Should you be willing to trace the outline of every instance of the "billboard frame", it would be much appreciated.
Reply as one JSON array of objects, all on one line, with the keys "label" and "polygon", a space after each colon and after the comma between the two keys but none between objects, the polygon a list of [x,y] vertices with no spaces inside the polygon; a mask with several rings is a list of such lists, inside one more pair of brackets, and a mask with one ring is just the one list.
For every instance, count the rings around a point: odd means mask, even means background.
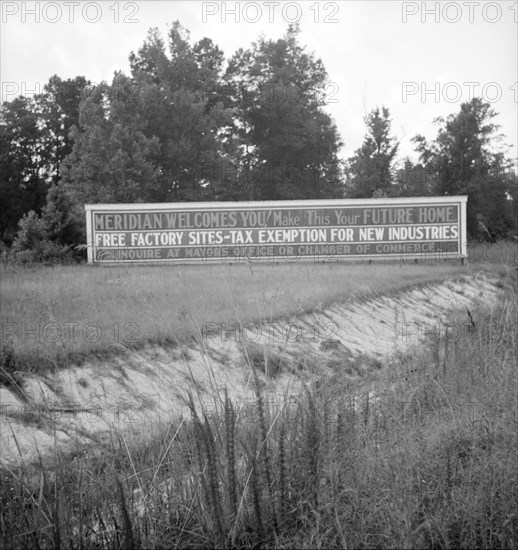
[{"label": "billboard frame", "polygon": [[[457,225],[459,229],[457,241],[458,252],[437,252],[443,258],[452,258],[463,259],[467,258],[466,212],[467,195],[457,196],[410,197],[390,198],[301,200],[287,201],[233,201],[157,203],[111,203],[85,204],[88,264],[109,265],[134,264],[140,265],[159,264],[193,265],[221,263],[240,263],[244,259],[240,257],[223,259],[219,257],[188,259],[181,258],[142,260],[123,260],[99,261],[96,257],[96,250],[104,248],[95,244],[94,214],[107,212],[120,213],[150,213],[168,210],[186,212],[233,210],[256,210],[310,208],[339,208],[396,207],[400,206],[407,207],[453,205],[459,205]],[[433,252],[397,253],[388,253],[334,255],[326,261],[356,262],[363,260],[399,260],[403,255],[406,259],[427,261],[432,256]],[[317,261],[313,255],[291,258],[274,256],[273,262],[285,261],[291,263],[298,261]],[[265,258],[257,257],[253,261],[265,261]],[[327,260],[323,258],[318,262],[323,262]],[[415,240],[408,243],[420,242]]]}]

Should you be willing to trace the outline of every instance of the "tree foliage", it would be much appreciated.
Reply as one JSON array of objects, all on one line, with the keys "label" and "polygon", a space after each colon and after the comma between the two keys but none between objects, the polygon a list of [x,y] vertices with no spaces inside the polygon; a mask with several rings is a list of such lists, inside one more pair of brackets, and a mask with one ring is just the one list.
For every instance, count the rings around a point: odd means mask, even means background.
[{"label": "tree foliage", "polygon": [[3,103],[0,113],[0,196],[2,197],[0,215],[0,228],[3,240],[10,244],[14,239],[18,226],[18,220],[26,213],[33,210],[39,213],[44,203],[46,193],[47,179],[45,172],[46,164],[46,152],[44,146],[43,133],[40,126],[34,99],[30,98],[19,97],[10,102]]},{"label": "tree foliage", "polygon": [[221,103],[208,102],[203,86],[205,82],[219,81],[224,55],[207,37],[191,46],[188,32],[176,21],[169,32],[169,56],[167,55],[164,42],[156,29],[151,30],[145,43],[136,54],[132,52],[130,59],[133,84],[138,92],[140,114],[147,123],[142,131],[146,139],[156,139],[159,147],[152,158],[158,170],[156,188],[151,200],[162,201],[200,200],[204,193],[204,187],[207,183],[205,166],[209,163],[219,162],[222,157],[222,147],[217,133],[228,117]]},{"label": "tree foliage", "polygon": [[367,198],[375,196],[390,196],[394,193],[393,184],[395,180],[395,170],[394,165],[399,146],[399,142],[391,135],[391,122],[389,110],[385,107],[376,107],[366,116],[365,121],[367,132],[362,145],[349,161],[348,180],[348,196],[355,198]]},{"label": "tree foliage", "polygon": [[8,243],[12,242],[18,229],[18,220],[25,214],[32,210],[39,214],[44,206],[48,190],[60,180],[60,166],[63,159],[73,150],[69,130],[78,123],[80,98],[87,83],[84,77],[63,80],[54,74],[44,87],[43,93],[30,98],[20,96],[9,102],[4,102],[0,109],[0,194],[2,198],[0,213],[0,238]]},{"label": "tree foliage", "polygon": [[319,198],[336,198],[342,196],[341,169],[337,154],[342,144],[335,124],[323,108],[328,77],[322,62],[304,50],[298,42],[298,28],[291,25],[285,36],[277,41],[260,39],[247,50],[240,49],[230,60],[224,79],[228,98],[228,104],[233,110],[233,121],[227,132],[228,152],[234,164],[240,167],[239,178],[244,188],[244,198],[260,200]]},{"label": "tree foliage", "polygon": [[103,83],[86,90],[80,107],[79,128],[74,126],[72,133],[74,144],[72,152],[63,162],[63,181],[67,187],[73,191],[81,202],[142,202],[152,197],[157,187],[158,169],[154,158],[159,152],[159,143],[157,138],[147,138],[144,133],[146,123],[139,111],[137,91],[127,76],[117,73],[114,77],[111,87]]},{"label": "tree foliage", "polygon": [[406,158],[403,171],[394,169],[400,142],[392,135],[389,108],[377,107],[364,118],[368,133],[345,167],[338,156],[342,143],[335,124],[324,107],[329,78],[322,62],[300,44],[298,26],[290,26],[282,38],[270,41],[262,37],[226,60],[222,51],[207,37],[194,43],[179,22],[174,22],[164,40],[158,29],[151,29],[141,47],[129,56],[131,74],[115,73],[111,81],[92,86],[83,76],[65,80],[52,75],[41,94],[4,103],[0,109],[0,239],[19,251],[39,246],[40,258],[59,255],[85,239],[84,203],[165,202],[211,200],[263,200],[468,194],[468,228],[471,236],[495,239],[515,232],[518,201],[515,170],[500,148],[492,106],[476,98],[462,105],[459,112],[437,121],[438,135],[430,144],[422,135],[413,139],[420,160],[416,165]]},{"label": "tree foliage", "polygon": [[396,180],[393,192],[394,196],[403,197],[428,196],[433,194],[435,190],[435,174],[426,169],[427,168],[420,163],[415,164],[407,157],[404,161],[402,168],[396,171]]},{"label": "tree foliage", "polygon": [[497,114],[490,105],[479,98],[474,98],[470,101],[462,104],[459,112],[434,121],[439,127],[437,137],[430,143],[420,134],[413,139],[422,164],[427,172],[433,175],[435,181],[434,192],[439,195],[468,195],[467,216],[468,232],[472,238],[486,238],[495,239],[506,236],[516,229],[516,200],[508,200],[516,195],[516,176],[512,164],[500,146],[501,136],[495,134],[499,128],[493,121]]}]

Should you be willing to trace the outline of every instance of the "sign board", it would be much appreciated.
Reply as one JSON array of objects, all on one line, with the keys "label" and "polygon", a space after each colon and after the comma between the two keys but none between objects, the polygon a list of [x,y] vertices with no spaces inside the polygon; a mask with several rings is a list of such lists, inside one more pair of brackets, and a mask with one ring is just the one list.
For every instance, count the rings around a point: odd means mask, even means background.
[{"label": "sign board", "polygon": [[127,204],[85,205],[88,243],[88,261],[92,263],[139,263],[162,262],[185,263],[255,261],[323,261],[353,259],[404,258],[416,259],[459,258],[466,256],[466,196],[435,197],[248,202]]}]

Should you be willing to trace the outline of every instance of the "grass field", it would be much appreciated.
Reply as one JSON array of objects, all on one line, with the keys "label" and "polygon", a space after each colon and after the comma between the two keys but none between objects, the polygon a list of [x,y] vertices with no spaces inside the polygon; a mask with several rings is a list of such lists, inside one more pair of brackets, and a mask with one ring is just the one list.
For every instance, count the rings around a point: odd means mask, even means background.
[{"label": "grass field", "polygon": [[468,261],[463,267],[459,261],[416,263],[388,263],[358,264],[322,263],[205,265],[193,266],[123,266],[109,267],[84,265],[45,267],[1,266],[0,293],[0,345],[9,356],[12,368],[28,371],[41,371],[81,362],[95,355],[104,357],[147,344],[188,342],[199,336],[203,323],[243,324],[249,321],[267,321],[302,313],[332,302],[397,291],[412,285],[441,281],[446,277],[465,274],[483,266],[491,270],[503,264],[512,265],[518,261],[518,245],[503,243],[495,245],[472,245],[468,247]]},{"label": "grass field", "polygon": [[327,303],[397,291],[412,285],[432,282],[469,272],[469,267],[444,262],[432,264],[404,264],[392,263],[365,265],[299,263],[274,265],[156,266],[99,267],[86,265],[30,269],[26,268],[9,268],[4,270],[0,288],[1,300],[2,344],[11,343],[20,370],[34,371],[67,365],[71,361],[79,362],[95,354],[119,353],[124,347],[137,347],[147,343],[168,343],[187,342],[199,335],[203,323],[224,323],[231,327],[235,322],[265,321],[302,313]]},{"label": "grass field", "polygon": [[[193,410],[191,421],[173,422],[148,441],[130,445],[126,437],[114,431],[108,447],[96,458],[79,451],[74,457],[66,456],[57,443],[53,455],[14,471],[0,469],[0,546],[12,548],[431,548],[514,548],[518,546],[518,381],[516,368],[518,300],[515,255],[505,265],[480,259],[466,266],[439,264],[314,265],[235,266],[196,268],[50,268],[4,272],[2,284],[2,319],[30,322],[31,315],[42,315],[42,322],[131,322],[136,318],[140,329],[138,342],[193,338],[196,322],[268,319],[310,310],[320,303],[385,293],[458,275],[488,271],[501,278],[502,300],[492,308],[487,324],[494,329],[464,331],[453,341],[432,339],[407,356],[398,357],[351,388],[337,375],[308,390],[297,402],[271,405],[264,401],[257,382],[252,417],[229,400],[222,404],[221,414],[199,415]],[[75,350],[87,358],[90,349],[102,350],[98,342]],[[41,348],[34,346],[28,351],[40,358]]]}]

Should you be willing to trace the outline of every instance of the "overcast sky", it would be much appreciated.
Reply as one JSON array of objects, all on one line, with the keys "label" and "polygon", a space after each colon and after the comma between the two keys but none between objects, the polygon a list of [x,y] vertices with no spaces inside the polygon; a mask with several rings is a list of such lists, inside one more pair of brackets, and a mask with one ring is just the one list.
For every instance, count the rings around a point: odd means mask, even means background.
[{"label": "overcast sky", "polygon": [[[334,119],[345,145],[340,155],[346,158],[360,146],[365,132],[363,117],[374,107],[384,105],[390,109],[394,135],[401,140],[401,155],[415,156],[410,139],[419,132],[432,139],[436,134],[432,119],[458,111],[461,103],[470,99],[473,93],[491,102],[499,114],[496,120],[511,147],[510,156],[518,158],[518,1],[487,2],[481,1],[440,2],[362,1],[242,2],[160,1],[37,2],[1,1],[1,79],[2,102],[22,93],[28,95],[41,88],[52,74],[64,79],[82,75],[93,82],[111,81],[114,71],[121,70],[129,74],[128,54],[141,46],[150,27],[158,27],[165,36],[172,21],[177,20],[190,31],[193,42],[208,36],[222,49],[228,59],[239,47],[247,48],[263,32],[266,38],[276,39],[284,35],[289,21],[299,20],[301,28],[300,42],[322,59],[329,75],[327,109]],[[234,7],[239,13],[237,22]]]}]

